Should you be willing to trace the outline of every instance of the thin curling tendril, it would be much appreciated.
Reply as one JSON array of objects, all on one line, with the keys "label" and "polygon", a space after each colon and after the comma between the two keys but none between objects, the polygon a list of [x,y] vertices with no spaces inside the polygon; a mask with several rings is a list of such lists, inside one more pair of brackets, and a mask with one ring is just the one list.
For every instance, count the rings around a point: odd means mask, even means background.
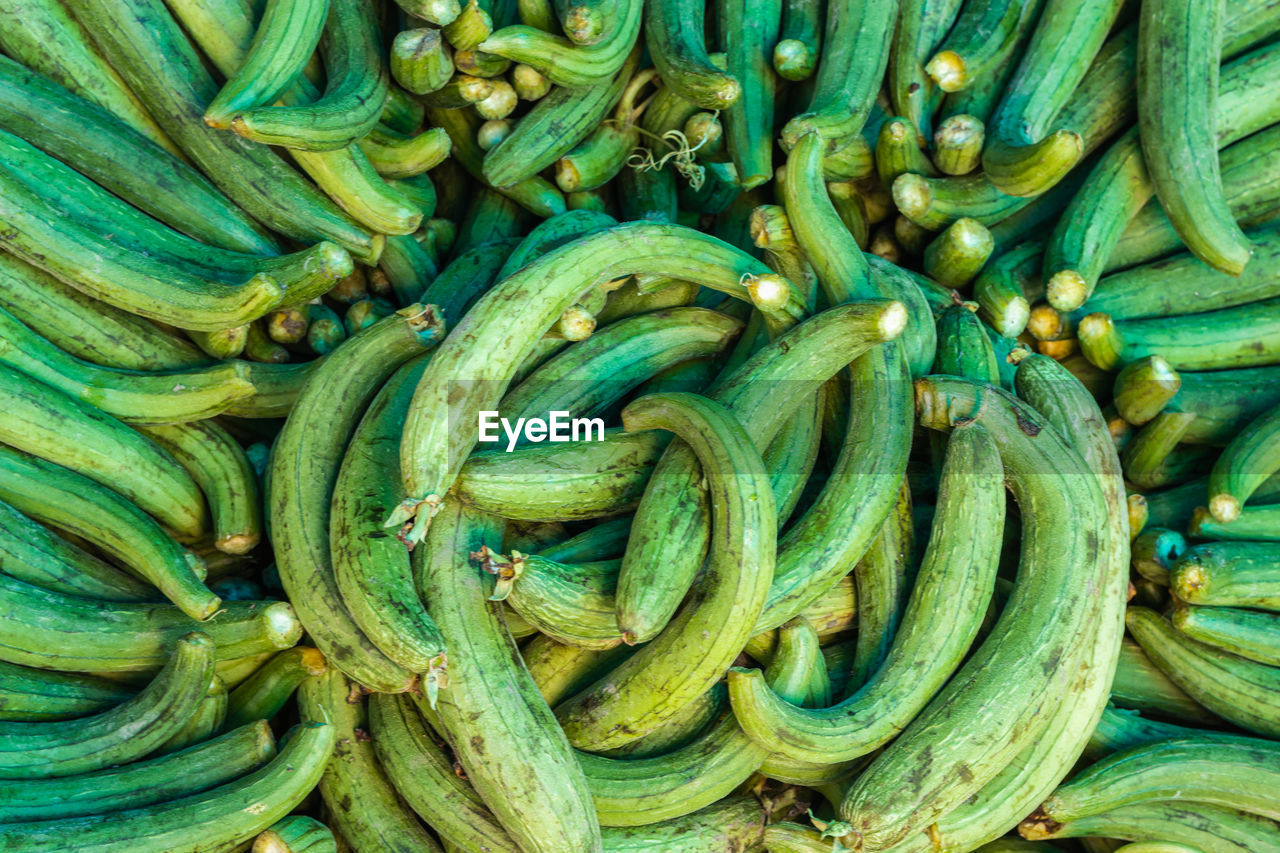
[{"label": "thin curling tendril", "polygon": [[670,162],[677,173],[686,179],[693,190],[699,190],[705,182],[706,169],[697,163],[694,155],[707,141],[706,137],[693,147],[684,133],[677,129],[669,130],[660,137],[638,127],[641,134],[663,143],[673,150],[655,160],[652,150],[642,146],[635,149],[628,157],[627,164],[638,171],[659,170]]}]

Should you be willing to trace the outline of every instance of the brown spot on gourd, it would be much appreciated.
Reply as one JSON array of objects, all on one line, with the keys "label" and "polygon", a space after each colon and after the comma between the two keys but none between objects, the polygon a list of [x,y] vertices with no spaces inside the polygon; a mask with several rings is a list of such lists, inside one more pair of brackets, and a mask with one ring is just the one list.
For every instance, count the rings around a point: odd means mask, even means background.
[{"label": "brown spot on gourd", "polygon": [[478,755],[483,756],[485,753],[484,745],[485,747],[483,736],[477,735],[470,738],[470,744],[473,751]]},{"label": "brown spot on gourd", "polygon": [[912,790],[919,793],[933,763],[931,746],[926,745],[922,752],[921,760],[907,778],[908,783],[912,786]]},{"label": "brown spot on gourd", "polygon": [[1096,552],[1099,547],[1099,539],[1096,531],[1092,530],[1086,530],[1084,536],[1086,549],[1091,552]]},{"label": "brown spot on gourd", "polygon": [[581,713],[588,714],[600,705],[601,700],[599,695],[595,691],[585,694],[579,704],[579,710]]},{"label": "brown spot on gourd", "polygon": [[1057,669],[1061,660],[1061,651],[1056,651],[1043,661],[1042,666],[1043,673],[1047,676],[1052,675]]},{"label": "brown spot on gourd", "polygon": [[1022,411],[1018,408],[1013,409],[1019,429],[1026,435],[1030,437],[1034,437],[1038,435],[1041,430],[1041,427],[1023,416]]}]

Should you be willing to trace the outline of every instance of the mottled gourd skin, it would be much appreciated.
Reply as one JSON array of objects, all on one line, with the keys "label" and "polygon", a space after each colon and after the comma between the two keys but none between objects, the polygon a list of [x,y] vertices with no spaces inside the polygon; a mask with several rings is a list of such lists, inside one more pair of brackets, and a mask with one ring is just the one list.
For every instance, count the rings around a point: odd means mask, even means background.
[{"label": "mottled gourd skin", "polygon": [[1280,348],[1280,299],[1273,298],[1258,302],[1196,314],[1129,320],[1115,320],[1105,313],[1091,314],[1082,319],[1076,329],[1082,351],[1093,364],[1107,370],[1116,370],[1134,361],[1159,354],[1177,371],[1195,371],[1253,367],[1274,364]]},{"label": "mottled gourd skin", "polygon": [[392,693],[412,687],[416,676],[388,659],[356,624],[343,602],[333,571],[330,550],[329,507],[344,448],[367,404],[399,365],[435,346],[442,335],[442,322],[432,308],[415,304],[366,328],[324,360],[310,376],[274,446],[267,488],[267,502],[277,566],[285,589],[298,608],[298,614],[319,649],[334,666],[362,685]]},{"label": "mottled gourd skin", "polygon": [[205,111],[204,121],[212,127],[227,128],[240,111],[274,103],[292,84],[295,76],[302,72],[320,40],[330,8],[330,0],[296,0],[267,4],[244,60],[236,74],[227,81]]},{"label": "mottled gourd skin", "polygon": [[[368,713],[373,744],[378,760],[394,788],[407,804],[447,842],[483,847],[499,853],[516,853],[519,849],[469,782],[456,772],[452,752],[436,731],[426,698],[409,694],[374,694],[369,699]],[[418,713],[422,706],[427,706],[427,713]]]},{"label": "mottled gourd skin", "polygon": [[318,787],[328,816],[337,832],[353,846],[404,853],[415,850],[437,850],[435,841],[400,797],[379,765],[369,734],[368,706],[371,700],[338,670],[332,669],[323,675],[302,683],[298,695],[298,705],[303,717],[327,719],[334,732],[333,755],[324,768]]},{"label": "mottled gourd skin", "polygon": [[398,498],[399,442],[403,419],[426,361],[420,358],[402,365],[386,382],[367,408],[345,451],[330,501],[329,542],[335,580],[343,602],[355,623],[386,656],[410,672],[428,673],[441,667],[446,643],[424,608],[410,567],[410,556],[402,543],[382,529],[382,524]]},{"label": "mottled gourd skin", "polygon": [[179,231],[214,247],[256,255],[270,255],[280,250],[275,241],[197,171],[176,156],[176,148],[165,149],[148,137],[138,124],[128,124],[113,113],[65,89],[7,57],[0,61],[0,78],[6,83],[0,105],[0,127],[60,160],[112,192]]},{"label": "mottled gourd skin", "polygon": [[381,57],[382,49],[373,5],[367,0],[331,0],[321,51],[327,71],[326,89],[319,99],[302,106],[263,106],[239,111],[231,121],[231,129],[237,134],[253,141],[310,151],[326,151],[344,148],[370,132],[378,122],[388,93],[390,75]]},{"label": "mottled gourd skin", "polygon": [[1157,197],[1184,243],[1207,264],[1231,275],[1239,275],[1248,263],[1252,248],[1249,240],[1237,224],[1224,195],[1217,154],[1215,129],[1225,6],[1223,0],[1184,0],[1143,5],[1140,16],[1138,54],[1138,113],[1143,156]]},{"label": "mottled gourd skin", "polygon": [[[606,757],[584,752],[576,753],[584,771],[602,826],[644,826],[688,815],[721,800],[769,762],[769,748],[753,744],[731,715],[724,715],[712,727],[682,747],[647,757]],[[788,623],[780,632],[777,654],[769,669],[770,684],[792,698],[803,698],[816,680],[825,683],[826,674],[815,629],[806,620],[798,619]]]},{"label": "mottled gourd skin", "polygon": [[612,77],[622,68],[636,43],[641,29],[643,4],[640,0],[620,0],[616,5],[616,20],[609,25],[607,35],[595,44],[581,45],[529,26],[519,25],[505,27],[496,31],[479,45],[479,51],[499,56],[533,67],[554,84],[567,88],[583,88],[599,84]]},{"label": "mottled gourd skin", "polygon": [[1280,850],[1280,349],[1280,0],[0,0],[0,505],[0,849],[17,853],[654,853],[935,853],[1134,842],[1131,853]]},{"label": "mottled gourd skin", "polygon": [[1200,607],[1184,605],[1175,609],[1171,615],[1171,620],[1177,629],[1193,639],[1251,660],[1275,666],[1280,664],[1280,647],[1277,643],[1275,631],[1280,625],[1280,615],[1241,608],[1221,607]]},{"label": "mottled gourd skin", "polygon": [[934,115],[945,93],[925,71],[925,65],[961,10],[962,4],[957,0],[908,0],[901,5],[887,70],[888,89],[894,109],[910,123],[915,142],[922,144],[933,135]]},{"label": "mottled gourd skin", "polygon": [[[599,283],[631,274],[655,273],[701,282],[706,286],[748,301],[744,277],[769,274],[766,265],[718,240],[677,225],[636,222],[583,238],[536,260],[488,291],[458,324],[425,371],[407,419],[401,459],[407,503],[392,517],[396,526],[416,516],[409,541],[420,541],[430,523],[431,509],[452,484],[476,439],[450,439],[450,423],[477,423],[479,411],[494,409],[503,387],[546,330],[589,289]],[[803,314],[802,296],[793,289],[785,308],[765,311],[768,323]],[[471,378],[466,390],[457,387],[457,377]]]},{"label": "mottled gourd skin", "polygon": [[1079,161],[1085,146],[1081,133],[1073,128],[1054,130],[1052,124],[1084,78],[1107,37],[1124,4],[1118,0],[1093,0],[1083,3],[1046,0],[1025,53],[990,123],[991,133],[983,155],[983,166],[993,185],[1009,195],[1036,196],[1053,186]]},{"label": "mottled gourd skin", "polygon": [[1280,608],[1280,573],[1274,564],[1280,549],[1275,543],[1247,542],[1209,542],[1192,546],[1170,570],[1170,587],[1180,601],[1195,605],[1259,608],[1273,611]]},{"label": "mottled gourd skin", "polygon": [[[1076,837],[1102,836],[1134,839],[1174,839],[1172,850],[1177,853],[1187,849],[1202,849],[1206,846],[1243,850],[1265,849],[1275,843],[1275,821],[1237,809],[1207,804],[1171,800],[1162,802],[1136,804],[1098,815],[1082,818],[1060,825],[1029,818],[1017,827],[1024,838],[1037,841]],[[1167,849],[1162,842],[1160,853]]]},{"label": "mottled gourd skin", "polygon": [[172,139],[221,191],[267,228],[309,245],[319,239],[334,241],[359,259],[375,264],[383,239],[357,224],[273,152],[203,124],[203,109],[216,96],[217,86],[175,20],[158,0],[129,0],[120,3],[97,0],[75,0],[66,5],[94,36],[95,43]]},{"label": "mottled gourd skin", "polygon": [[1195,700],[1223,718],[1248,731],[1274,738],[1280,729],[1280,707],[1275,692],[1280,681],[1275,668],[1209,646],[1180,633],[1165,618],[1146,608],[1130,607],[1127,616],[1127,624],[1130,632],[1158,667]]},{"label": "mottled gourd skin", "polygon": [[[756,671],[731,671],[729,679],[731,700],[737,717],[753,740],[795,760],[835,762],[865,755],[891,739],[933,696],[963,657],[985,615],[995,576],[1004,514],[1003,476],[997,449],[983,428],[977,426],[954,431],[948,445],[930,543],[906,608],[882,666],[846,700],[829,708],[808,710],[770,695]],[[930,613],[945,600],[956,615],[946,631],[938,631]],[[984,530],[981,538],[968,535],[971,530]],[[926,668],[917,665],[921,659],[935,662]],[[859,586],[859,609],[861,613],[863,586]]]},{"label": "mottled gourd skin", "polygon": [[1023,357],[1013,379],[1018,394],[1045,416],[1048,421],[1081,456],[1097,478],[1107,509],[1104,558],[1098,561],[1100,600],[1097,628],[1089,634],[1092,638],[1077,663],[1076,701],[1059,705],[1039,739],[1027,745],[981,790],[939,821],[938,833],[949,844],[965,848],[991,841],[1008,831],[1024,814],[1065,778],[1089,740],[1107,706],[1119,645],[1123,636],[1123,615],[1129,575],[1129,534],[1124,483],[1119,460],[1106,421],[1094,398],[1058,363],[1041,355]]},{"label": "mottled gourd skin", "polygon": [[556,715],[571,743],[582,749],[598,750],[622,745],[651,731],[717,683],[746,642],[768,595],[776,552],[776,511],[771,486],[758,450],[726,407],[699,395],[677,392],[647,395],[631,403],[622,414],[627,430],[658,428],[673,432],[692,448],[701,463],[712,514],[707,574],[688,602],[661,634],[603,679],[557,706]]},{"label": "mottled gourd skin", "polygon": [[1273,408],[1260,415],[1232,439],[1216,461],[1210,474],[1209,487],[1208,510],[1215,520],[1222,523],[1230,523],[1239,516],[1241,509],[1260,486],[1280,468],[1280,451],[1277,447],[1277,434],[1280,430],[1280,408]]},{"label": "mottled gourd skin", "polygon": [[[936,699],[845,793],[840,812],[875,850],[887,848],[942,816],[997,775],[1022,748],[1041,733],[1050,720],[1041,712],[1045,699],[1076,679],[1080,652],[1076,638],[1098,618],[1103,599],[1092,592],[1101,561],[1107,559],[1101,532],[1105,530],[1105,508],[1100,488],[1081,460],[1037,413],[996,388],[940,376],[916,381],[916,398],[921,424],[942,429],[971,416],[986,425],[995,437],[1023,518],[1023,564],[1038,567],[1016,585],[1001,620],[1020,626],[1010,635],[997,624],[995,635],[1019,637],[1018,644],[984,644]],[[951,740],[943,750],[932,735],[934,723],[956,730],[947,720],[965,720],[966,737]],[[1074,512],[1089,520],[1073,532],[1065,530],[1054,520]],[[996,719],[975,712],[995,702],[1008,711]],[[1024,689],[1030,681],[1045,685],[1033,696]],[[899,779],[899,784],[883,785],[886,778]]]},{"label": "mottled gourd skin", "polygon": [[436,711],[444,733],[473,786],[523,850],[591,852],[600,849],[600,832],[584,778],[564,734],[522,662],[503,620],[501,603],[489,601],[493,586],[482,567],[483,555],[501,544],[503,521],[447,500],[432,524],[424,543],[412,552],[429,612],[441,630],[449,649],[449,684],[440,691]]},{"label": "mottled gourd skin", "polygon": [[888,65],[899,8],[898,0],[874,0],[874,2],[834,2],[828,4],[823,39],[823,49],[814,78],[813,93],[806,111],[789,120],[780,132],[783,149],[790,150],[808,133],[818,133],[831,151],[838,148],[840,140],[858,133],[866,122]]},{"label": "mottled gourd skin", "polygon": [[644,13],[645,44],[663,81],[672,91],[699,108],[710,110],[723,110],[738,100],[742,91],[741,82],[714,63],[707,51],[703,20],[704,10],[702,6],[685,0],[655,0],[645,4]]},{"label": "mottled gourd skin", "polygon": [[136,760],[157,749],[184,726],[204,697],[213,678],[214,642],[205,634],[195,632],[181,636],[173,646],[170,658],[153,680],[131,699],[97,715],[56,722],[7,722],[0,724],[0,777],[7,779],[70,776]]},{"label": "mottled gourd skin", "polygon": [[608,114],[630,81],[640,57],[640,50],[635,48],[614,76],[603,79],[584,89],[569,89],[558,87],[536,102],[531,111],[521,118],[510,135],[485,154],[483,172],[487,182],[496,187],[507,187],[532,177],[564,156],[593,131]]},{"label": "mottled gourd skin", "polygon": [[[700,489],[697,463],[688,447],[678,444],[669,448],[657,465],[636,511],[618,584],[618,624],[634,642],[645,642],[658,634],[683,600],[700,566],[710,534],[710,512]],[[899,335],[907,315],[897,302],[870,301],[842,306],[808,320],[762,349],[710,391],[710,397],[730,409],[745,426],[759,450],[766,449],[784,423],[789,410],[776,406],[776,389],[785,388],[801,397],[816,392],[823,382],[875,344]],[[804,585],[802,580],[791,587],[776,582],[766,612],[786,603],[787,591]],[[835,547],[859,548],[851,530]],[[792,613],[762,627],[757,619],[757,630],[772,628],[796,614]],[[868,520],[862,548],[876,529]],[[659,583],[654,576],[653,566],[664,566]],[[824,562],[815,572],[832,565]],[[796,577],[813,577],[802,571]]]},{"label": "mottled gourd skin", "polygon": [[1120,807],[1178,797],[1241,809],[1274,819],[1278,816],[1274,799],[1276,744],[1262,739],[1225,735],[1214,739],[1186,737],[1145,745],[1109,756],[1076,776],[1055,791],[1037,810],[1043,817],[1062,823],[1107,812]]},{"label": "mottled gourd skin", "polygon": [[131,762],[122,766],[74,776],[39,779],[24,778],[0,783],[5,799],[2,813],[6,823],[57,820],[111,813],[163,803],[231,782],[267,764],[277,754],[275,737],[265,720],[258,720],[211,739],[191,749]]},{"label": "mottled gourd skin", "polygon": [[[1063,212],[1048,244],[1044,270],[1050,303],[1064,311],[1084,310],[1107,311],[1122,316],[1143,316],[1118,312],[1107,301],[1106,289],[1090,299],[1128,222],[1155,194],[1136,127],[1117,140],[1093,168],[1084,185]],[[1217,92],[1216,144],[1220,151],[1273,123],[1278,103],[1274,88],[1269,85],[1280,57],[1280,50],[1268,45],[1223,66]],[[1227,7],[1228,21],[1252,19],[1247,5],[1240,4]],[[1134,288],[1134,297],[1153,299],[1168,298],[1163,288]],[[1208,280],[1236,283],[1224,275]],[[1269,265],[1260,256],[1256,266]]]},{"label": "mottled gourd skin", "polygon": [[93,851],[103,853],[127,845],[129,849],[153,853],[193,847],[195,843],[214,845],[214,849],[234,846],[251,839],[299,805],[320,779],[335,745],[334,727],[317,723],[304,723],[289,731],[286,743],[274,761],[233,782],[189,798],[112,814],[53,821],[6,825],[3,836],[4,847],[17,851]]}]

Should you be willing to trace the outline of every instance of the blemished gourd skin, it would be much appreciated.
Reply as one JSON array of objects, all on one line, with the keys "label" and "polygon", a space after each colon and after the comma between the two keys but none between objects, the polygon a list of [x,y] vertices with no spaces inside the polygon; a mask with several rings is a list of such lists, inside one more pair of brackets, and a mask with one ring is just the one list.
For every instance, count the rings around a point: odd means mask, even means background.
[{"label": "blemished gourd skin", "polygon": [[[814,78],[813,93],[806,110],[790,120],[779,132],[784,149],[790,150],[808,133],[817,133],[829,144],[858,133],[868,118],[881,80],[888,65],[894,28],[899,9],[897,0],[879,0],[869,3],[834,3],[828,5],[822,52]],[[830,145],[831,151],[840,146]]]},{"label": "blemished gourd skin", "polygon": [[190,166],[160,147],[136,128],[93,102],[79,97],[10,59],[0,60],[0,73],[6,84],[0,114],[0,126],[67,164],[133,204],[189,236],[221,248],[258,255],[270,255],[278,251],[275,242],[263,234],[260,227]]},{"label": "blemished gourd skin", "polygon": [[[1000,530],[1004,517],[1002,473],[995,444],[981,427],[957,431],[950,440],[930,546],[911,594],[911,599],[883,665],[873,671],[875,677],[845,701],[829,708],[805,709],[771,694],[758,671],[730,671],[729,685],[735,715],[755,742],[794,759],[832,763],[865,755],[889,740],[933,695],[967,650],[984,615],[997,561],[996,536],[976,540],[960,533],[981,520],[981,530]],[[959,617],[944,634],[928,627],[931,601],[951,600]],[[921,655],[938,662],[935,670],[906,679],[895,675]]]},{"label": "blemished gourd skin", "polygon": [[1102,832],[1112,837],[1129,836],[1124,840],[1147,839],[1170,840],[1183,848],[1200,849],[1248,850],[1263,849],[1275,843],[1274,820],[1236,809],[1212,805],[1174,800],[1123,807],[1109,812],[1050,827],[1043,825],[1032,816],[1018,827],[1023,836],[1037,841],[1058,838],[1082,837]]},{"label": "blemished gourd skin", "polygon": [[199,844],[211,844],[215,850],[249,840],[294,809],[318,783],[334,747],[334,726],[305,722],[291,731],[275,760],[229,784],[196,795],[120,813],[5,826],[3,838],[6,847],[23,851],[52,850],[82,850],[107,851],[127,843],[131,848],[156,853],[178,849],[199,849]]},{"label": "blemished gourd skin", "polygon": [[[165,450],[108,414],[45,383],[6,366],[0,368],[0,393],[5,397],[5,418],[0,430],[6,434],[7,452],[18,466],[23,458],[32,458],[31,465],[39,465],[41,461],[65,469],[113,490],[133,505],[129,509],[143,512],[187,541],[198,539],[205,531],[205,500],[197,485]],[[214,601],[205,612],[190,599],[183,599],[182,604],[193,608],[192,616],[205,619],[217,607]]]},{"label": "blemished gourd skin", "polygon": [[497,30],[480,44],[479,50],[533,67],[554,84],[567,88],[584,88],[611,78],[623,67],[637,40],[641,28],[643,3],[638,0],[621,0],[615,6],[617,21],[608,27],[608,36],[592,45],[575,44],[562,36],[556,36],[528,26],[516,25]]},{"label": "blemished gourd skin", "polygon": [[[674,613],[697,573],[709,534],[709,512],[696,484],[697,466],[687,447],[675,444],[660,460],[637,510],[618,582],[618,625],[638,643],[655,636]],[[896,334],[905,314],[891,302],[851,303],[813,317],[759,352],[711,391],[713,399],[727,406],[746,426],[761,451],[782,426],[787,410],[778,408],[771,389],[782,387],[799,391],[813,391],[863,351]],[[763,617],[756,621],[760,630],[778,626],[794,613],[773,624],[761,624],[779,619],[770,610],[793,605],[785,601],[788,587],[776,581]],[[663,584],[654,584],[651,573],[641,566],[664,565]],[[867,543],[875,528],[870,523],[864,534]],[[833,547],[858,549],[857,541]],[[823,564],[829,573],[833,563]],[[835,569],[845,564],[833,561]]]},{"label": "blemished gourd skin", "polygon": [[334,666],[362,684],[391,692],[410,689],[415,676],[386,657],[355,623],[342,600],[331,566],[328,517],[332,486],[338,477],[342,451],[364,408],[398,365],[432,348],[443,333],[440,320],[429,306],[415,305],[367,327],[329,357],[310,376],[273,451],[267,498],[271,532],[280,551],[276,562],[286,591],[294,590],[290,597],[300,602],[299,617],[316,644]]},{"label": "blemished gourd skin", "polygon": [[244,62],[234,77],[227,81],[206,110],[204,117],[206,123],[214,127],[227,127],[240,111],[273,103],[292,84],[294,76],[302,71],[321,38],[330,6],[329,0],[278,0],[267,5]]},{"label": "blemished gourd skin", "polygon": [[[533,348],[545,329],[596,282],[649,271],[699,280],[706,286],[749,299],[742,276],[768,274],[767,267],[728,245],[677,225],[632,223],[582,239],[540,258],[486,293],[434,356],[421,381],[407,419],[401,457],[407,503],[391,517],[396,525],[415,517],[408,539],[419,542],[429,525],[431,512],[456,477],[470,447],[457,447],[448,434],[448,418],[439,417],[452,376],[463,375],[508,381],[517,363]],[[500,394],[498,383],[478,382],[453,408],[461,422],[476,422],[479,410],[489,408],[484,398]],[[784,308],[768,312],[779,318],[802,314],[801,298],[793,290]],[[644,254],[622,251],[639,248]]]},{"label": "blemished gourd skin", "polygon": [[1055,791],[1040,807],[1038,814],[1061,823],[1135,804],[1171,798],[1175,789],[1188,799],[1241,809],[1274,819],[1277,814],[1272,790],[1275,745],[1263,739],[1238,736],[1211,739],[1187,737],[1140,746],[1114,754],[1092,766]]},{"label": "blemished gourd skin", "polygon": [[1250,259],[1251,246],[1228,206],[1219,169],[1214,128],[1219,84],[1219,59],[1224,33],[1224,2],[1197,2],[1144,4],[1139,19],[1138,81],[1140,139],[1146,165],[1156,194],[1174,226],[1193,253],[1214,268],[1238,276]]},{"label": "blemished gourd skin", "polygon": [[196,793],[243,776],[266,764],[276,755],[276,740],[265,721],[259,720],[242,726],[190,749],[80,775],[35,780],[28,778],[0,783],[5,792],[4,822],[9,823],[72,818],[139,808]]},{"label": "blemished gourd skin", "polygon": [[1195,700],[1223,718],[1248,731],[1271,737],[1280,729],[1280,716],[1273,692],[1277,676],[1275,668],[1225,652],[1181,634],[1167,620],[1147,608],[1131,607],[1127,616],[1127,625],[1131,633],[1159,668]]},{"label": "blemished gourd skin", "polygon": [[326,805],[335,829],[350,843],[391,851],[436,850],[437,845],[400,798],[379,765],[368,733],[368,698],[351,699],[352,684],[339,670],[331,669],[323,675],[306,681],[300,686],[298,707],[305,717],[328,719],[334,742],[333,757],[322,765],[318,781],[319,792]]},{"label": "blemished gourd skin", "polygon": [[[677,392],[642,397],[624,409],[624,426],[629,430],[656,428],[671,431],[692,448],[702,465],[712,517],[708,575],[702,586],[659,636],[604,678],[557,706],[557,716],[570,740],[576,747],[599,749],[622,745],[652,730],[719,680],[745,642],[768,597],[776,550],[776,510],[767,472],[754,444],[726,407],[698,395]],[[706,633],[716,625],[737,627],[721,631],[721,641],[712,649],[704,645]]]},{"label": "blemished gourd skin", "polygon": [[898,113],[906,117],[918,142],[932,138],[934,115],[945,93],[926,72],[926,64],[960,12],[963,4],[952,0],[913,1],[902,4],[899,13],[900,22],[894,36],[887,73],[891,102]]},{"label": "blemished gourd skin", "polygon": [[1057,708],[1041,738],[1026,746],[983,788],[939,821],[938,834],[949,844],[964,848],[988,843],[1005,833],[1066,777],[1105,712],[1118,648],[1123,635],[1123,615],[1129,572],[1129,538],[1124,485],[1114,445],[1097,403],[1081,385],[1070,381],[1063,366],[1043,356],[1027,356],[1018,364],[1013,383],[1019,395],[1040,410],[1094,471],[1108,509],[1105,558],[1098,562],[1101,595],[1100,622],[1092,643],[1077,665],[1080,675],[1078,701]]},{"label": "blemished gourd skin", "polygon": [[396,501],[400,429],[415,386],[425,366],[425,360],[418,357],[401,366],[381,387],[353,432],[334,483],[329,509],[329,547],[335,581],[344,605],[357,626],[388,657],[410,672],[426,672],[441,665],[445,642],[423,606],[413,576],[408,551],[392,536],[382,536],[381,521]]},{"label": "blemished gourd skin", "polygon": [[614,76],[603,79],[586,89],[557,88],[537,101],[531,112],[522,118],[513,132],[485,154],[483,168],[485,179],[495,187],[506,187],[534,176],[569,152],[599,125],[615,104],[633,75],[639,59],[638,49],[633,51]]},{"label": "blemished gourd skin", "polygon": [[1272,408],[1262,413],[1237,434],[1226,447],[1216,461],[1210,475],[1207,508],[1216,521],[1229,523],[1238,516],[1242,507],[1262,484],[1280,468],[1280,455],[1275,448],[1276,431],[1280,429],[1280,409]]},{"label": "blemished gourd skin", "polygon": [[249,459],[236,440],[224,429],[207,419],[191,423],[156,425],[141,428],[142,432],[170,453],[192,476],[205,494],[210,511],[215,548],[231,554],[245,554],[257,546],[262,538],[262,504],[259,484]]},{"label": "blemished gourd skin", "polygon": [[3,25],[0,46],[8,57],[21,64],[83,102],[97,107],[135,129],[135,134],[177,157],[183,156],[181,150],[165,133],[118,73],[97,49],[87,28],[73,17],[61,3],[43,0],[30,4],[6,6],[0,14]]},{"label": "blemished gourd skin", "polygon": [[383,240],[359,225],[272,152],[240,141],[234,136],[207,126],[199,117],[216,92],[216,85],[178,26],[161,3],[144,0],[119,4],[80,0],[67,7],[94,35],[95,43],[168,134],[228,197],[261,223],[293,239],[311,243],[318,238],[331,240],[361,259],[375,262]]},{"label": "blemished gourd skin", "polygon": [[1171,618],[1178,630],[1195,640],[1255,661],[1275,666],[1280,659],[1274,632],[1280,619],[1276,614],[1241,608],[1183,606],[1173,612]]},{"label": "blemished gourd skin", "polygon": [[206,634],[192,633],[184,635],[173,645],[170,659],[149,685],[131,699],[97,715],[66,721],[31,722],[18,721],[0,724],[0,775],[8,779],[65,776],[92,771],[137,759],[156,749],[182,728],[202,700],[213,677],[214,643]]},{"label": "blemished gourd skin", "polygon": [[644,39],[659,73],[672,92],[703,109],[720,110],[732,105],[741,95],[741,83],[734,77],[715,65],[707,50],[700,7],[682,0],[660,0],[644,5]]},{"label": "blemished gourd skin", "polygon": [[[1136,129],[1119,138],[1098,163],[1056,227],[1048,244],[1044,270],[1046,282],[1059,275],[1060,286],[1049,286],[1049,302],[1062,311],[1072,311],[1086,303],[1099,282],[1104,267],[1127,222],[1155,194]],[[1220,150],[1272,123],[1277,107],[1271,88],[1263,84],[1280,58],[1280,52],[1268,45],[1223,66],[1218,87],[1216,142]]]},{"label": "blemished gourd skin", "polygon": [[236,134],[257,142],[313,151],[326,151],[345,147],[368,133],[378,122],[389,86],[389,74],[382,58],[373,6],[366,0],[330,0],[321,49],[328,77],[325,91],[317,101],[303,106],[259,106],[238,112],[231,120],[231,128]]},{"label": "blemished gourd skin", "polygon": [[449,686],[440,692],[435,710],[444,734],[478,793],[524,850],[570,851],[599,849],[600,832],[585,781],[566,738],[521,661],[501,618],[501,603],[488,601],[491,588],[479,556],[501,543],[503,521],[447,500],[432,525],[423,547],[413,552],[430,614],[443,634],[450,653]]},{"label": "blemished gourd skin", "polygon": [[[839,812],[859,832],[884,847],[902,840],[914,826],[922,829],[992,779],[1050,720],[1035,713],[1038,703],[1014,687],[1029,678],[1043,679],[1047,686],[1073,679],[1080,651],[1069,652],[1075,631],[1099,618],[1104,598],[1087,594],[1087,579],[1098,577],[1100,563],[1108,558],[1100,533],[1106,516],[1101,490],[1081,460],[1037,413],[995,388],[944,377],[917,380],[917,403],[922,424],[944,428],[961,418],[974,417],[993,431],[1023,515],[1023,558],[1028,560],[1042,547],[1055,554],[1057,559],[1034,564],[1047,571],[1016,586],[1010,604],[1023,595],[1048,611],[1037,617],[1032,611],[1006,607],[1004,619],[1022,618],[1040,628],[1018,634],[1028,642],[1033,635],[1041,639],[1020,652],[1007,645],[983,646],[931,706],[847,789]],[[990,702],[993,695],[1021,695],[1020,708],[988,726],[969,729],[969,734],[941,756],[929,731],[930,720],[961,713],[963,701]],[[1057,513],[1045,507],[1061,499],[1091,519],[1077,534],[1048,529]],[[1061,572],[1061,580],[1051,581],[1059,593],[1050,603],[1034,592],[1037,582],[1047,581]],[[965,700],[950,701],[960,684],[973,685]],[[957,766],[964,766],[972,782],[956,786]],[[884,787],[869,780],[889,777],[903,779],[901,784]],[[1000,660],[1007,654],[1017,659],[1000,665],[979,666],[976,661]],[[1033,662],[1043,654],[1050,654],[1048,667]],[[1046,465],[1055,466],[1057,477],[1046,478]],[[890,788],[897,792],[892,803],[884,801]],[[1058,484],[1050,488],[1047,480],[1059,478]],[[946,775],[946,785],[932,781]]]},{"label": "blemished gourd skin", "polygon": [[1045,1],[1026,51],[990,123],[991,131],[983,157],[984,170],[994,185],[1010,195],[1035,196],[1052,186],[1082,157],[1084,144],[1076,129],[1054,130],[1051,124],[1089,70],[1090,65],[1102,47],[1123,4],[1114,0],[1091,2],[1061,2]]},{"label": "blemished gourd skin", "polygon": [[469,782],[455,772],[453,760],[446,746],[438,742],[433,730],[416,708],[418,700],[408,695],[375,694],[369,698],[369,720],[374,749],[383,769],[399,794],[413,810],[446,840],[457,845],[482,846],[492,850],[513,853],[519,849]]},{"label": "blemished gourd skin", "polygon": [[1280,606],[1280,574],[1275,568],[1277,545],[1265,542],[1224,542],[1199,543],[1187,550],[1170,569],[1170,586],[1182,602],[1195,605],[1242,607],[1275,610]]},{"label": "blemished gourd skin", "polygon": [[1280,852],[1280,247],[1280,0],[0,0],[0,850],[27,853],[1016,853],[1114,846],[1118,853]]}]

